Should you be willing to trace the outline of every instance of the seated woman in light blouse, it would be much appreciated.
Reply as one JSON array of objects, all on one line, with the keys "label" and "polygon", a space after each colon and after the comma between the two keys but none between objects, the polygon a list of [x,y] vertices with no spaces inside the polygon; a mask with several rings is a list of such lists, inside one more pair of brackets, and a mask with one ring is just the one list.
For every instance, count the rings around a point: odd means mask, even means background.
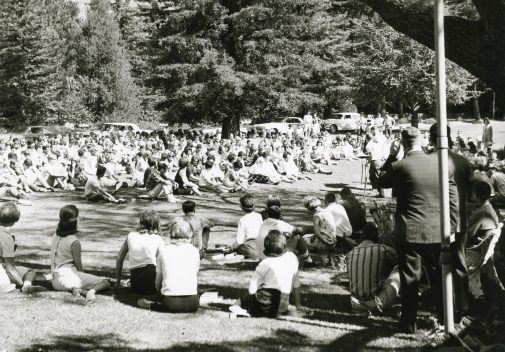
[{"label": "seated woman in light blouse", "polygon": [[152,294],[156,293],[155,283],[156,271],[156,257],[159,249],[164,246],[164,242],[160,235],[160,221],[159,214],[153,210],[149,210],[141,214],[140,219],[140,226],[137,231],[130,232],[127,237],[118,255],[116,266],[116,288],[120,288],[124,259],[128,254],[128,264],[130,272],[130,280],[131,288],[135,293],[144,294]]}]

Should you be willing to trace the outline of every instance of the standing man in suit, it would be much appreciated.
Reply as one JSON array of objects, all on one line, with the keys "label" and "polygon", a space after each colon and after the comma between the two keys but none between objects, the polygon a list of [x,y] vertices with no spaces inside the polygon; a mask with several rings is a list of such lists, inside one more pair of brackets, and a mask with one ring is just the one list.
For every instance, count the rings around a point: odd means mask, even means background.
[{"label": "standing man in suit", "polygon": [[[468,269],[466,263],[466,250],[468,222],[467,215],[467,202],[470,198],[472,187],[471,180],[473,173],[471,164],[467,158],[452,151],[452,142],[450,138],[450,129],[447,125],[447,135],[449,139],[449,149],[448,153],[449,169],[453,172],[458,194],[459,211],[457,215],[457,226],[454,239],[451,243],[451,247],[453,270],[454,299],[456,318],[456,323],[465,315],[469,308],[469,288]],[[437,141],[438,135],[437,124],[433,124],[430,129],[430,142],[433,146],[437,146]]]},{"label": "standing man in suit", "polygon": [[[438,319],[443,321],[442,284],[440,258],[441,250],[439,188],[438,171],[438,160],[435,154],[427,155],[422,151],[420,131],[414,127],[409,127],[402,131],[401,140],[405,154],[404,159],[394,163],[390,166],[387,172],[380,176],[378,182],[380,187],[389,188],[395,188],[397,196],[397,206],[395,220],[395,230],[402,291],[401,304],[400,331],[407,333],[415,333],[418,304],[418,288],[422,273],[422,267],[425,267],[431,287],[431,301],[435,306]],[[456,225],[456,215],[458,211],[456,186],[452,172],[449,174],[451,207],[451,224]]]},{"label": "standing man in suit", "polygon": [[484,125],[483,130],[482,141],[487,151],[489,157],[490,156],[491,156],[492,151],[493,139],[493,131],[492,127],[488,118],[487,117],[483,119]]}]

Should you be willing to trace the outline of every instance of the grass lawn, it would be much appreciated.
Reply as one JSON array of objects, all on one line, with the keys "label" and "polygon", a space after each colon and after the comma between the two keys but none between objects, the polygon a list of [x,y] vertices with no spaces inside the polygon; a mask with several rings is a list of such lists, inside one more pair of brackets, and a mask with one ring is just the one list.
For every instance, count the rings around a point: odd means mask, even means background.
[{"label": "grass lawn", "polygon": [[[51,292],[28,296],[16,292],[0,295],[0,351],[93,351],[97,350],[182,351],[206,350],[215,351],[249,350],[254,351],[303,350],[351,351],[364,349],[375,350],[408,350],[431,349],[442,341],[428,334],[432,327],[429,323],[421,323],[419,334],[412,336],[395,333],[397,321],[395,316],[365,316],[351,313],[347,288],[337,283],[335,269],[305,269],[301,274],[303,305],[311,309],[312,314],[304,318],[287,317],[278,319],[230,318],[227,311],[232,302],[246,292],[255,265],[249,262],[220,265],[203,259],[199,276],[199,288],[216,288],[224,298],[224,302],[202,307],[198,313],[178,315],[145,311],[134,306],[139,296],[130,293],[126,288],[100,295],[97,302],[88,306],[82,301],[74,301],[69,293]],[[80,210],[80,226],[84,268],[92,273],[114,279],[115,258],[128,232],[137,226],[139,214],[147,208],[154,208],[160,212],[164,223],[182,213],[180,203],[174,205],[161,201],[151,202],[135,199],[125,205],[99,206],[84,202],[81,195],[71,191],[52,194],[38,194],[33,197],[33,206],[21,206],[21,220],[12,229],[18,245],[17,262],[35,268],[42,273],[50,270],[49,259],[50,239],[56,227],[59,209],[66,204],[76,204]],[[309,193],[321,196],[327,191],[349,186],[359,195],[363,191],[360,182],[361,162],[341,161],[332,175],[314,175],[312,180],[276,186],[252,185],[250,192],[255,195],[261,209],[268,194],[275,193],[282,197],[285,220],[294,224],[309,224],[311,217],[301,205],[302,198]],[[210,246],[233,243],[237,221],[242,214],[238,205],[239,194],[223,194],[200,197],[185,197],[197,201],[197,212],[208,218],[216,225],[212,228]],[[135,191],[128,191],[124,196],[133,196]]]}]

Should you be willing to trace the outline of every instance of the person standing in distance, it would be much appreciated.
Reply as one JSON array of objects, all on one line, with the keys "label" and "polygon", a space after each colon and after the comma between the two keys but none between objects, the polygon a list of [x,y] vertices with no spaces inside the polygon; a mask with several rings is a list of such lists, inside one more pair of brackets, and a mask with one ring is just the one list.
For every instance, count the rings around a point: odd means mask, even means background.
[{"label": "person standing in distance", "polygon": [[[422,151],[420,131],[414,127],[408,127],[401,133],[401,141],[405,154],[404,159],[393,163],[387,172],[380,176],[378,182],[380,187],[389,188],[394,187],[397,195],[397,205],[395,219],[395,232],[402,291],[401,305],[400,331],[407,333],[415,333],[419,297],[418,292],[419,283],[422,275],[422,267],[425,266],[431,287],[431,302],[435,305],[437,316],[442,322],[443,314],[441,266],[440,265],[441,243],[439,213],[440,215],[438,171],[438,160],[435,154],[427,155]],[[456,231],[456,227],[458,208],[457,191],[452,171],[449,178],[451,217],[451,224]]]},{"label": "person standing in distance", "polygon": [[482,141],[486,150],[488,154],[488,156],[491,156],[492,151],[493,139],[493,129],[488,118],[487,117],[483,119],[484,125],[483,130]]},{"label": "person standing in distance", "polygon": [[310,137],[311,133],[312,133],[313,123],[313,117],[310,112],[309,110],[306,115],[305,114],[303,118],[304,128],[304,133],[306,137]]}]

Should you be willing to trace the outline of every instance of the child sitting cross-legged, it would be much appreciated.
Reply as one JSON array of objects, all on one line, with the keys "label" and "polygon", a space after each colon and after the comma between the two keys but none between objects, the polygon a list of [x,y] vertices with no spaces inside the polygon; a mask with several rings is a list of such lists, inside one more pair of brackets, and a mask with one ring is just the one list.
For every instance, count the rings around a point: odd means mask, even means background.
[{"label": "child sitting cross-legged", "polygon": [[0,209],[0,292],[4,293],[12,291],[16,288],[20,288],[23,293],[34,293],[48,291],[45,287],[31,285],[36,276],[36,272],[25,267],[15,265],[15,251],[17,247],[15,243],[15,238],[8,229],[14,225],[20,218],[20,211],[14,203],[5,203]]},{"label": "child sitting cross-legged", "polygon": [[240,307],[236,306],[229,307],[232,312],[242,309],[245,309],[252,317],[274,317],[288,313],[289,296],[293,290],[295,304],[297,308],[301,308],[300,286],[298,276],[298,259],[294,253],[287,251],[287,241],[285,236],[278,230],[271,230],[266,237],[264,243],[264,253],[266,256],[257,267],[249,287],[249,295],[239,300]]},{"label": "child sitting cross-legged", "polygon": [[262,222],[263,222],[261,214],[255,212],[255,200],[253,196],[247,193],[240,198],[240,204],[242,209],[246,214],[239,220],[236,239],[231,248],[238,254],[244,255],[244,257],[252,259],[257,259],[258,257],[256,242]]},{"label": "child sitting cross-legged", "polygon": [[54,289],[58,291],[65,291],[72,292],[73,297],[85,296],[88,302],[92,302],[96,300],[95,293],[109,289],[110,285],[107,280],[84,272],[81,257],[81,243],[77,236],[78,232],[77,227],[79,212],[78,208],[74,205],[66,205],[60,211],[60,221],[51,242],[51,270],[53,278],[51,282]]}]

